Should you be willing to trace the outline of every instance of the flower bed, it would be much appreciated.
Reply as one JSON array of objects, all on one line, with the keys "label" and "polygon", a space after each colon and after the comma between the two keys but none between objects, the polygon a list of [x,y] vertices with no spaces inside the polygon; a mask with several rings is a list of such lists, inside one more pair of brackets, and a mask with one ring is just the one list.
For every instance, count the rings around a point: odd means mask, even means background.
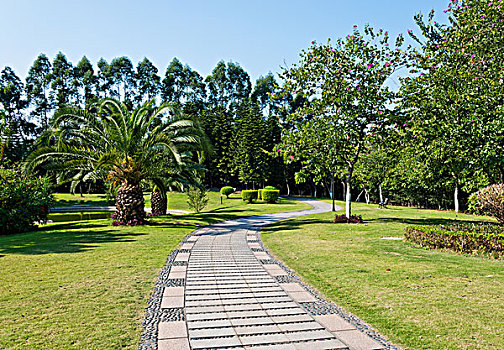
[{"label": "flower bed", "polygon": [[410,226],[406,228],[405,235],[407,240],[432,249],[449,249],[457,252],[470,254],[481,253],[487,253],[496,258],[504,258],[504,226],[492,224],[457,224],[447,226],[443,225],[435,226]]}]

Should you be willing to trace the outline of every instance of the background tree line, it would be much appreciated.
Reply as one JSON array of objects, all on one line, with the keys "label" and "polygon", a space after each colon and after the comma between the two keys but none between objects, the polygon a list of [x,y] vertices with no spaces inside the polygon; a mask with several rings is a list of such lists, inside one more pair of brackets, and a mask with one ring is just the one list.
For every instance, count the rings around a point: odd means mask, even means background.
[{"label": "background tree line", "polygon": [[[323,44],[316,43],[301,53],[299,63],[282,71],[280,86],[271,73],[258,79],[253,86],[247,72],[237,63],[221,61],[206,78],[174,58],[162,78],[155,66],[146,58],[135,66],[127,57],[114,58],[110,63],[101,58],[95,66],[84,56],[75,67],[61,52],[51,62],[43,53],[35,60],[24,83],[8,66],[0,72],[0,99],[2,134],[5,157],[13,161],[22,161],[33,148],[34,140],[46,127],[55,110],[68,104],[85,108],[95,99],[110,97],[121,100],[131,109],[149,100],[174,103],[202,127],[212,145],[212,152],[201,157],[205,170],[202,174],[203,183],[209,187],[233,186],[243,188],[267,185],[277,186],[285,193],[329,196],[378,202],[387,198],[397,203],[458,210],[470,193],[489,184],[502,182],[504,177],[504,117],[503,108],[504,20],[500,2],[487,3],[481,0],[451,1],[448,8],[449,24],[435,22],[433,12],[426,18],[415,16],[418,30],[408,34],[418,45],[404,48],[402,34],[391,40],[387,31],[367,27],[361,32],[356,29],[345,38]],[[400,79],[399,89],[390,89],[386,83],[391,74],[405,66],[410,73]]]},{"label": "background tree line", "polygon": [[274,77],[271,73],[257,80],[253,89],[249,74],[237,63],[220,61],[210,75],[204,78],[197,72],[174,57],[162,78],[159,71],[149,59],[145,58],[135,66],[128,57],[114,58],[110,63],[101,58],[94,66],[85,56],[74,66],[61,51],[52,61],[44,54],[40,54],[33,63],[24,82],[11,67],[4,67],[0,73],[0,107],[4,161],[16,162],[23,161],[34,149],[36,140],[48,127],[48,122],[57,110],[69,105],[85,109],[98,99],[113,98],[125,103],[130,110],[152,99],[155,104],[172,103],[200,124],[211,141],[213,151],[204,158],[205,171],[203,175],[204,185],[215,187],[226,185],[250,187],[267,184],[285,186],[285,170],[282,161],[270,155],[274,145],[280,141],[282,116],[286,115],[291,107],[288,100],[276,101],[269,98],[270,94],[278,93],[278,87]]}]

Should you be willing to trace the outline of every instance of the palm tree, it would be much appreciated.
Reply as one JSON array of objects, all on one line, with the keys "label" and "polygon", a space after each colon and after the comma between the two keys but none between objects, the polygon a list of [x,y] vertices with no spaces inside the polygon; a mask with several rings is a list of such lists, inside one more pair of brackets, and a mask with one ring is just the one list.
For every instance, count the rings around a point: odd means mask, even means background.
[{"label": "palm tree", "polygon": [[27,159],[26,168],[29,170],[43,164],[60,174],[73,174],[73,178],[106,178],[114,187],[118,187],[116,201],[116,217],[119,222],[125,224],[142,223],[145,217],[143,194],[141,184],[142,180],[149,180],[156,184],[162,184],[165,177],[169,176],[177,169],[184,169],[192,151],[198,151],[203,143],[204,135],[193,121],[184,118],[172,104],[164,104],[156,108],[153,101],[148,102],[130,112],[125,104],[113,99],[105,99],[97,102],[89,111],[74,107],[66,107],[57,111],[52,120],[46,138],[49,144],[33,152]]}]

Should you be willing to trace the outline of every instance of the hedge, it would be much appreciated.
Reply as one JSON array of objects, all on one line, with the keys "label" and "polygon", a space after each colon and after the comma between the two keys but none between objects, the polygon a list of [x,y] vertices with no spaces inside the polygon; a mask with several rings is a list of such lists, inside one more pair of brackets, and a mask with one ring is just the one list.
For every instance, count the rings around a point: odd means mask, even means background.
[{"label": "hedge", "polygon": [[220,193],[221,195],[225,195],[228,199],[230,194],[234,193],[234,188],[230,186],[226,186],[221,188]]},{"label": "hedge", "polygon": [[408,226],[405,231],[405,236],[407,240],[432,249],[449,249],[457,252],[470,254],[479,253],[487,253],[496,258],[504,258],[504,227],[490,224],[481,225],[463,224],[450,226]]},{"label": "hedge", "polygon": [[261,199],[266,202],[269,203],[276,203],[279,197],[279,190],[267,189],[266,188],[259,191],[261,191]]},{"label": "hedge", "polygon": [[248,203],[252,203],[253,200],[258,198],[258,190],[242,190],[242,198],[244,201],[248,201]]}]

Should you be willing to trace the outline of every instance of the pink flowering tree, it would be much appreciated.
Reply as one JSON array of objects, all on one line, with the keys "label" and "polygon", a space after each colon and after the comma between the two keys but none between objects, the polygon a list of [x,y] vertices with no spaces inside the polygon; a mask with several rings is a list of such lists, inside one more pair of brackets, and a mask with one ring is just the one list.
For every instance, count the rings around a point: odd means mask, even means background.
[{"label": "pink flowering tree", "polygon": [[365,147],[376,134],[386,131],[393,115],[391,108],[397,95],[387,85],[387,79],[399,68],[404,65],[407,57],[402,48],[403,38],[400,34],[395,40],[391,40],[387,31],[381,30],[376,31],[367,25],[362,34],[355,25],[353,33],[344,38],[324,44],[314,43],[300,54],[300,61],[282,72],[281,77],[284,82],[284,90],[289,93],[303,96],[307,101],[287,117],[287,123],[290,127],[284,130],[285,157],[286,161],[300,161],[306,169],[330,178],[334,194],[334,179],[339,176],[343,176],[346,186],[346,215],[350,218],[352,181],[356,165]]},{"label": "pink flowering tree", "polygon": [[425,23],[420,15],[416,20],[422,35],[420,40],[413,32],[409,34],[422,45],[412,56],[412,76],[405,79],[402,85],[402,101],[401,106],[407,113],[411,125],[412,145],[416,152],[422,152],[426,161],[438,164],[439,171],[445,174],[447,184],[453,188],[455,212],[459,210],[459,189],[470,191],[482,186],[489,182],[504,181],[504,154],[502,148],[504,140],[503,128],[504,124],[504,91],[501,86],[504,79],[504,1],[467,0],[463,1],[451,1],[448,8],[445,12],[449,14],[449,25],[442,25],[434,21],[433,11]]}]

